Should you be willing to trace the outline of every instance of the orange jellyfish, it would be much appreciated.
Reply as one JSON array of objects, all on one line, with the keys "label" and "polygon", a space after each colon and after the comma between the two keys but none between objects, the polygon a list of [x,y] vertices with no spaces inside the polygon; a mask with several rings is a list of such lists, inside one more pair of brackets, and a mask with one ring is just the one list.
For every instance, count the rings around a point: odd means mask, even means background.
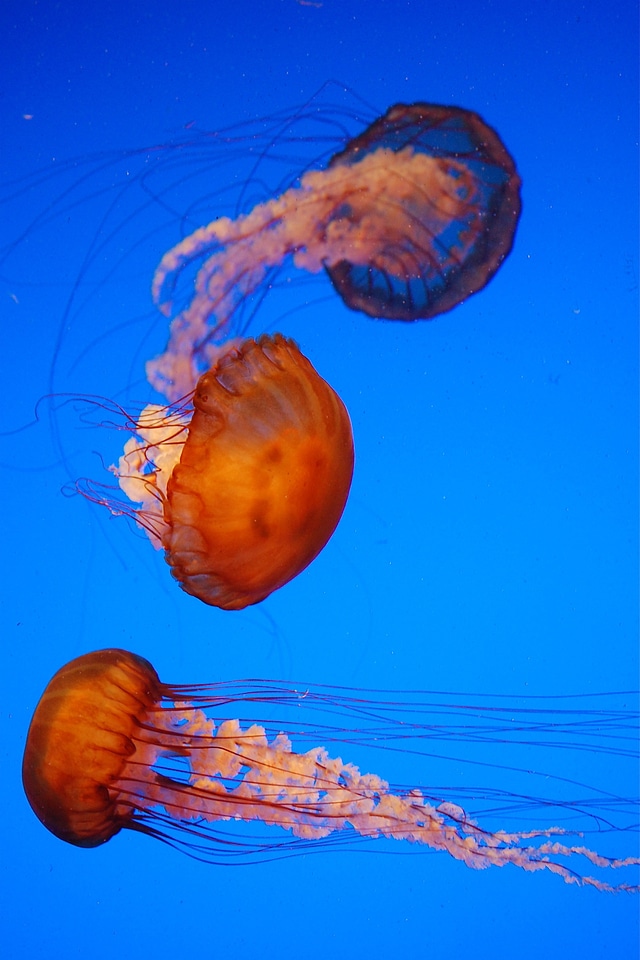
[{"label": "orange jellyfish", "polygon": [[[253,842],[268,856],[283,855],[301,843],[313,846],[341,835],[365,838],[387,837],[442,850],[471,868],[513,865],[528,871],[550,871],[569,883],[588,885],[602,891],[639,889],[630,883],[613,886],[598,878],[578,875],[568,863],[580,858],[596,868],[615,869],[639,865],[639,858],[610,859],[582,845],[568,845],[559,838],[568,832],[555,826],[516,832],[484,830],[456,802],[431,803],[421,788],[394,789],[376,774],[362,774],[357,767],[331,755],[320,745],[299,754],[287,735],[281,732],[270,738],[264,727],[235,719],[215,720],[184,698],[188,695],[217,712],[230,701],[224,684],[186,688],[163,684],[149,661],[126,651],[109,648],[77,658],[58,671],[48,685],[34,713],[24,753],[23,782],[28,801],[43,824],[59,838],[82,847],[98,846],[126,827],[179,845],[181,831],[186,849],[205,860],[218,847],[222,858],[244,851],[244,844],[216,830],[228,822],[261,824],[270,836]],[[285,693],[267,684],[254,698],[282,702]],[[380,722],[375,706],[358,701],[364,717],[368,711]],[[277,840],[278,829],[289,833],[289,841]],[[301,704],[309,692],[293,694]],[[357,739],[359,728],[348,739]]]},{"label": "orange jellyfish", "polygon": [[135,510],[95,495],[95,485],[87,495],[108,505],[113,513],[132,513],[157,547],[163,547],[173,575],[187,593],[222,609],[239,609],[260,601],[300,573],[326,545],[342,514],[350,487],[355,460],[349,414],[335,391],[321,378],[293,341],[279,334],[227,344],[210,370],[199,379],[191,404],[171,407],[147,406],[132,426],[133,433],[117,466],[112,468],[128,498],[141,506]]},{"label": "orange jellyfish", "polygon": [[326,170],[304,172],[297,185],[234,220],[223,216],[195,231],[164,255],[155,275],[151,292],[164,313],[170,314],[176,281],[187,265],[201,260],[191,301],[172,321],[167,351],[146,365],[150,383],[172,401],[186,394],[210,363],[216,344],[228,334],[234,313],[243,300],[264,283],[270,271],[290,255],[296,267],[315,273],[325,269],[346,305],[376,317],[405,320],[433,317],[450,309],[485,286],[510,251],[520,211],[520,182],[513,160],[496,133],[477,114],[458,108],[417,103],[394,106],[332,158]]}]

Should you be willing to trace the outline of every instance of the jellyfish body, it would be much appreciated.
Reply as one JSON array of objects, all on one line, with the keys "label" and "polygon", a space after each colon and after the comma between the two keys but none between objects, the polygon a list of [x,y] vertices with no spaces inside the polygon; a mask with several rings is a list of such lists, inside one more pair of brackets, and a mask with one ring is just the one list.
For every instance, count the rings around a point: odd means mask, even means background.
[{"label": "jellyfish body", "polygon": [[68,664],[53,677],[41,699],[30,726],[23,762],[23,780],[28,799],[35,813],[49,830],[62,839],[79,846],[93,847],[104,842],[129,823],[132,812],[129,804],[120,804],[112,785],[118,782],[137,750],[135,742],[140,722],[161,696],[159,679],[148,661],[133,654],[108,650],[81,657]]},{"label": "jellyfish body", "polygon": [[345,303],[372,316],[404,320],[430,318],[457,305],[488,282],[510,250],[520,211],[520,181],[513,161],[497,134],[473,112],[419,103],[395,106],[332,158],[326,170],[306,172],[295,187],[234,220],[222,216],[191,234],[164,256],[154,276],[152,292],[161,309],[169,315],[176,281],[188,263],[201,260],[191,301],[173,320],[166,352],[146,365],[150,383],[172,401],[192,389],[199,373],[210,364],[215,343],[228,334],[236,309],[289,254],[298,268],[314,273],[325,269]]},{"label": "jellyfish body", "polygon": [[[366,838],[387,837],[440,849],[473,868],[512,864],[528,871],[548,870],[567,882],[586,884],[601,890],[638,889],[626,883],[616,887],[593,877],[580,877],[561,860],[578,856],[599,867],[618,868],[640,864],[639,858],[607,859],[581,845],[569,846],[556,839],[566,831],[554,827],[518,832],[490,832],[477,825],[457,803],[430,804],[420,788],[395,791],[376,774],[362,774],[356,766],[334,757],[321,745],[298,754],[284,732],[269,739],[265,729],[255,723],[245,728],[237,719],[215,720],[182,699],[185,689],[162,684],[149,662],[124,650],[111,649],[88,654],[63,667],[49,683],[35,711],[27,739],[23,765],[23,788],[35,813],[52,834],[82,847],[102,844],[124,827],[169,839],[179,830],[215,845],[211,825],[232,821],[257,822],[286,830],[295,838],[313,843],[344,832]],[[223,696],[213,697],[213,688],[201,688],[210,703],[229,703]],[[175,776],[168,761],[181,760],[181,776]],[[277,851],[277,839],[268,848]]]},{"label": "jellyfish body", "polygon": [[153,540],[163,547],[173,574],[185,591],[218,608],[237,609],[258,602],[301,572],[325,546],[343,513],[352,478],[354,459],[352,431],[346,408],[334,390],[321,378],[293,341],[279,335],[246,340],[223,351],[212,368],[200,378],[193,397],[194,412],[187,429],[184,416],[165,410],[160,418],[152,411],[143,413],[137,429],[138,438],[130,438],[116,472],[127,497],[142,504],[142,519]]},{"label": "jellyfish body", "polygon": [[[365,264],[348,255],[338,263],[326,261],[325,268],[346,305],[375,317],[403,320],[428,319],[451,309],[487,284],[511,249],[520,212],[520,180],[512,158],[497,134],[477,113],[459,108],[419,103],[393,106],[330,161],[329,168],[353,167],[373,154],[396,158],[410,152],[413,158],[427,157],[434,161],[433,179],[417,177],[398,190],[397,178],[404,175],[391,162],[388,207],[381,212],[388,224],[379,248]],[[354,205],[348,202],[346,216],[367,222],[357,196]]]}]

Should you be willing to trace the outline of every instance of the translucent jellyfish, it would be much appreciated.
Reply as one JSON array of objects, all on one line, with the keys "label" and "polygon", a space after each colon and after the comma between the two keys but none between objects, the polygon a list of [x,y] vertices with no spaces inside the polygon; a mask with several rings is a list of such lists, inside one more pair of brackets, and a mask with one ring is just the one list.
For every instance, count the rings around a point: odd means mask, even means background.
[{"label": "translucent jellyfish", "polygon": [[306,171],[295,186],[235,219],[222,216],[193,232],[163,257],[154,277],[152,293],[162,310],[170,316],[175,283],[187,265],[201,260],[191,301],[173,320],[166,352],[146,365],[151,384],[172,401],[187,393],[215,354],[216,344],[229,335],[236,310],[289,255],[297,268],[315,273],[325,269],[345,303],[372,316],[403,320],[430,318],[450,309],[486,285],[511,249],[520,210],[520,180],[513,161],[497,134],[475,113],[461,109],[420,103],[394,106],[332,158],[326,169]]}]

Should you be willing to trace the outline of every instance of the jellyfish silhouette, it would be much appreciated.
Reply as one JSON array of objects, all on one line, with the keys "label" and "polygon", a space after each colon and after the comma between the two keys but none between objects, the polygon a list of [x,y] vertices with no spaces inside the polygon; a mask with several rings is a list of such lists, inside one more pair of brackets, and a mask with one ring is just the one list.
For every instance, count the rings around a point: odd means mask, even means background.
[{"label": "jellyfish silhouette", "polygon": [[296,267],[315,273],[325,269],[346,305],[375,317],[402,320],[428,319],[450,309],[484,287],[510,251],[520,211],[520,182],[513,160],[495,132],[477,114],[458,108],[419,104],[394,106],[332,158],[325,170],[305,172],[297,185],[234,220],[224,216],[197,230],[164,255],[153,280],[152,293],[160,308],[169,316],[177,279],[188,264],[201,260],[191,302],[173,319],[167,351],[147,364],[147,375],[152,385],[172,401],[185,394],[210,364],[216,343],[229,334],[234,313],[242,301],[264,283],[270,271],[290,255]]},{"label": "jellyfish silhouette", "polygon": [[172,573],[186,592],[207,603],[225,609],[239,609],[258,602],[299,574],[325,546],[342,515],[351,483],[354,461],[353,439],[348,412],[337,394],[318,374],[294,342],[278,334],[226,345],[209,371],[201,377],[189,402],[171,407],[148,405],[130,426],[133,433],[114,472],[125,495],[140,508],[133,509],[97,493],[97,485],[79,488],[88,496],[107,505],[113,513],[129,513],[143,527],[156,547],[163,547]]},{"label": "jellyfish silhouette", "polygon": [[[397,839],[445,851],[471,868],[512,865],[528,871],[551,871],[568,883],[586,884],[602,891],[639,889],[627,882],[615,887],[598,878],[579,875],[562,861],[581,858],[593,866],[613,869],[639,865],[639,858],[608,859],[582,845],[568,845],[557,839],[567,832],[555,826],[517,832],[489,831],[478,825],[454,802],[430,803],[421,788],[394,790],[376,774],[362,774],[357,767],[331,755],[320,745],[298,754],[285,732],[269,738],[265,728],[255,723],[243,726],[238,719],[215,720],[185,698],[194,698],[217,712],[231,701],[224,684],[189,688],[163,684],[149,661],[127,651],[109,648],[82,656],[63,667],[50,681],[34,713],[24,753],[23,780],[26,796],[39,819],[57,837],[81,847],[94,847],[107,841],[125,827],[180,845],[181,832],[185,848],[199,858],[234,858],[252,848],[272,857],[319,845],[338,836]],[[236,840],[215,831],[231,821],[259,824],[289,832],[290,839]],[[248,694],[246,699],[284,700],[284,693],[267,684],[264,690]],[[363,716],[372,711],[379,726],[381,713],[359,700]],[[302,704],[310,691],[293,695]]]}]

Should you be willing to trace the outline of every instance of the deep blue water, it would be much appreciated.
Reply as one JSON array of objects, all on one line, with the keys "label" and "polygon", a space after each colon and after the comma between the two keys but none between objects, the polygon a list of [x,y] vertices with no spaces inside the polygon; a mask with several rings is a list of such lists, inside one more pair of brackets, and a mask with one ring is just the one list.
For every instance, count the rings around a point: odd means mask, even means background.
[{"label": "deep blue water", "polygon": [[[102,5],[8,0],[0,13],[4,82],[2,90],[0,305],[2,326],[4,563],[2,599],[4,770],[2,901],[4,957],[129,957],[153,949],[237,956],[347,953],[376,958],[399,953],[433,957],[637,957],[638,898],[607,895],[513,868],[473,871],[443,854],[401,853],[393,842],[233,868],[204,865],[140,835],[125,832],[93,852],[65,845],[45,831],[26,804],[19,776],[30,715],[48,679],[63,663],[89,650],[120,645],[148,657],[166,681],[195,683],[252,676],[370,688],[455,692],[458,701],[495,693],[520,708],[527,698],[638,690],[638,456],[637,5],[566,2],[555,4],[365,2],[142,3]],[[123,439],[63,395],[98,394],[123,403],[149,398],[142,365],[163,347],[167,321],[150,304],[150,277],[162,253],[196,225],[265,198],[392,104],[419,100],[477,110],[499,132],[515,158],[523,181],[523,211],[513,252],[486,289],[437,321],[406,324],[375,321],[345,309],[326,278],[303,279],[290,266],[250,320],[249,333],[280,329],[293,337],[345,400],[353,422],[357,461],[351,496],[338,530],[323,553],[302,575],[257,607],[236,614],[214,611],[179,591],[161,557],[127,521],[66,492],[77,477],[103,478]],[[341,747],[342,758],[404,783],[456,786],[468,807],[486,787],[567,801],[606,791],[629,800],[637,795],[638,763],[621,754],[637,745],[633,726],[601,752],[555,746],[552,730],[544,746],[476,743],[433,748],[453,760]],[[638,855],[637,816],[630,802],[600,821],[577,816],[589,845],[606,855]],[[513,829],[549,821],[537,805],[509,814]],[[314,114],[306,127],[266,120]],[[637,695],[616,700],[637,711]]]}]

